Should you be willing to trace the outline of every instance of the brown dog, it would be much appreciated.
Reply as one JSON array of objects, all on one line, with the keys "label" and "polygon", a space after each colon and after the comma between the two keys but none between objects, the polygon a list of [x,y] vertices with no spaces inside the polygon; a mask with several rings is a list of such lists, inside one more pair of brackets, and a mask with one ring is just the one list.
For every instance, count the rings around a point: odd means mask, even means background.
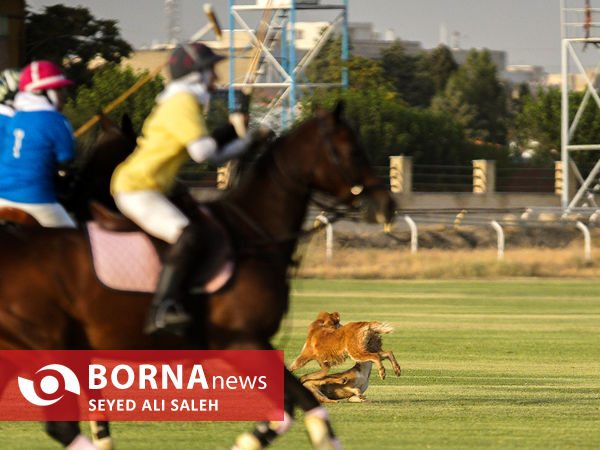
[{"label": "brown dog", "polygon": [[373,363],[369,361],[367,362],[358,362],[353,367],[348,370],[343,372],[325,376],[314,380],[308,380],[303,383],[315,396],[321,402],[337,403],[339,400],[347,398],[349,402],[365,402],[369,400],[363,395],[369,384],[369,378]]},{"label": "brown dog", "polygon": [[302,376],[300,380],[303,384],[306,380],[314,380],[324,377],[333,365],[341,364],[349,356],[357,362],[364,362],[371,361],[377,365],[381,380],[385,378],[385,369],[382,363],[382,359],[389,359],[396,375],[400,376],[401,370],[392,352],[382,350],[381,334],[387,334],[393,330],[390,325],[379,322],[351,322],[341,327],[339,321],[339,313],[333,313],[321,312],[313,323],[309,326],[308,337],[300,354],[288,369],[292,371],[302,367],[308,362],[314,359],[320,364],[322,370]]}]

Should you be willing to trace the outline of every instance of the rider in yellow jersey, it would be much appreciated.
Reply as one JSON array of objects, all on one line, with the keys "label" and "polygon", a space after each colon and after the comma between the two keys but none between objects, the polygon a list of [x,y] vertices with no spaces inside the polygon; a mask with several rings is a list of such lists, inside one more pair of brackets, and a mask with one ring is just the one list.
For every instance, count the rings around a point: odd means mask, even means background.
[{"label": "rider in yellow jersey", "polygon": [[204,44],[193,43],[176,46],[170,57],[169,66],[172,80],[157,98],[157,104],[145,122],[135,150],[127,159],[116,168],[111,180],[111,191],[119,210],[150,234],[172,244],[146,321],[145,332],[150,334],[164,328],[179,331],[192,320],[179,303],[183,287],[194,255],[198,250],[201,231],[166,197],[174,183],[177,170],[190,157],[197,162],[209,161],[220,164],[243,153],[249,144],[249,139],[240,139],[231,123],[209,135],[203,115],[207,107],[216,79],[214,66],[225,57],[216,54]]}]

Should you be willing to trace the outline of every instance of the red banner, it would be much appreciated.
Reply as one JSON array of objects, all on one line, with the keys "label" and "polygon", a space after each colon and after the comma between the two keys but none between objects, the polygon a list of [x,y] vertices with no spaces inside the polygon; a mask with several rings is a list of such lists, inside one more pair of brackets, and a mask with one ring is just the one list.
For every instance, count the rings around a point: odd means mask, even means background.
[{"label": "red banner", "polygon": [[169,421],[242,421],[283,420],[283,351],[34,351],[0,350],[0,421],[60,420]]}]

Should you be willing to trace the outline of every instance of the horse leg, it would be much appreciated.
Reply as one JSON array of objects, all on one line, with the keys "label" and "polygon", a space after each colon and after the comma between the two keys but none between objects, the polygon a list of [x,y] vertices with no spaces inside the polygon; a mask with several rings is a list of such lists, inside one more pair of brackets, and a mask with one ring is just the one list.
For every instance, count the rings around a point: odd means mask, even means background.
[{"label": "horse leg", "polygon": [[96,447],[86,436],[80,434],[79,422],[75,421],[47,421],[45,427],[47,434],[59,442],[68,449],[73,450],[96,450],[100,447]]},{"label": "horse leg", "polygon": [[315,449],[324,450],[333,450],[340,449],[341,445],[336,439],[328,419],[328,414],[309,390],[302,385],[299,381],[289,370],[285,369],[284,374],[284,420],[280,422],[260,422],[251,433],[245,433],[239,436],[232,450],[259,450],[268,446],[279,436],[286,432],[293,423],[294,409],[297,404],[305,412],[305,422],[311,443]]},{"label": "horse leg", "polygon": [[305,413],[304,421],[311,442],[314,448],[321,450],[340,449],[341,445],[335,436],[332,428],[330,424],[327,410],[321,406],[319,402],[311,392],[305,387],[301,383],[290,371],[285,370],[285,393],[289,395],[294,403],[302,409]]}]

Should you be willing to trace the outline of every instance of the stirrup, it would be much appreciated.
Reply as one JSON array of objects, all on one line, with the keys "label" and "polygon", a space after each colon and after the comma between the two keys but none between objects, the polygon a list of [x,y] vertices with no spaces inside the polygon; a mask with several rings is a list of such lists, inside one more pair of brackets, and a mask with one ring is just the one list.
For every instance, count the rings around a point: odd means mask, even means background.
[{"label": "stirrup", "polygon": [[162,330],[171,332],[178,335],[183,335],[186,327],[192,322],[192,318],[177,301],[170,299],[166,299],[157,306],[155,310],[150,313],[148,320],[144,328],[144,333],[150,335]]}]

